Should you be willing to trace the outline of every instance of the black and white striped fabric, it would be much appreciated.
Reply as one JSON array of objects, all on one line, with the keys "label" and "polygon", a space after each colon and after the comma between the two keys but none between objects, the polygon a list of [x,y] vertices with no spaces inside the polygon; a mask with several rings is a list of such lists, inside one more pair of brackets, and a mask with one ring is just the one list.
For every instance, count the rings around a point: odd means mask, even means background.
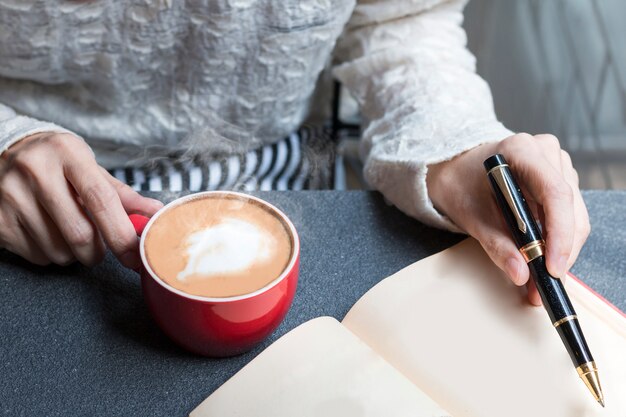
[{"label": "black and white striped fabric", "polygon": [[281,141],[243,154],[231,155],[218,160],[208,160],[199,156],[192,159],[162,158],[142,167],[126,167],[108,170],[112,175],[138,191],[187,191],[236,190],[244,191],[273,190],[334,189],[335,146],[327,129],[304,126]]}]

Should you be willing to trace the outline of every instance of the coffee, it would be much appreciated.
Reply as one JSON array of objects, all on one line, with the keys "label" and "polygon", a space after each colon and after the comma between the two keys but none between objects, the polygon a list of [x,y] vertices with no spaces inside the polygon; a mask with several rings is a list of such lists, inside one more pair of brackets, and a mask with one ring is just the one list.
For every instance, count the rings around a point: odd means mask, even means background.
[{"label": "coffee", "polygon": [[287,266],[292,255],[293,245],[289,229],[280,216],[256,200],[225,194],[216,194],[189,200],[174,206],[161,213],[148,230],[144,245],[145,254],[150,267],[159,278],[171,286],[189,294],[210,297],[228,297],[251,293],[263,287],[280,276]]}]

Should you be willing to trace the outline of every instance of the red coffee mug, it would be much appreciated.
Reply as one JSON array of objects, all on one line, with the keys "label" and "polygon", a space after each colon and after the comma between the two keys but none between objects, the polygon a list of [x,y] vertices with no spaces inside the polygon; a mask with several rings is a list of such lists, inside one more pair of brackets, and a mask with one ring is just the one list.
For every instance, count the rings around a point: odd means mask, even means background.
[{"label": "red coffee mug", "polygon": [[[143,296],[154,319],[164,332],[172,339],[187,350],[203,355],[217,357],[233,356],[248,351],[269,336],[281,322],[291,305],[296,289],[299,271],[300,243],[295,227],[285,214],[272,205],[258,198],[245,194],[227,191],[212,191],[193,194],[177,199],[165,206],[149,219],[139,215],[129,215],[131,220],[140,239],[140,253],[142,265],[140,269]],[[171,286],[157,276],[148,264],[145,253],[145,238],[151,226],[162,213],[175,206],[197,198],[215,194],[224,195],[232,195],[249,200],[253,200],[267,208],[284,222],[292,240],[292,252],[287,266],[280,276],[259,290],[243,295],[219,298],[206,297],[188,294]]]}]

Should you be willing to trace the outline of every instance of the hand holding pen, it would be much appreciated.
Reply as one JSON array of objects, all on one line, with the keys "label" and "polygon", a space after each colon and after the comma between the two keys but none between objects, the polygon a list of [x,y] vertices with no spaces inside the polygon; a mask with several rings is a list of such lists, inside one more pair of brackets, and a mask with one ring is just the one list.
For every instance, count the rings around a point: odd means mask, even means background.
[{"label": "hand holding pen", "polygon": [[545,260],[545,243],[542,234],[529,208],[524,195],[511,169],[503,155],[496,154],[491,156],[484,161],[484,166],[496,200],[510,231],[512,239],[518,248],[528,266],[533,281],[540,295],[551,322],[559,335],[579,375],[596,400],[604,407],[604,401],[596,364],[585,339],[575,310],[569,298],[562,281],[559,277],[552,276],[547,270]]},{"label": "hand holding pen", "polygon": [[528,296],[531,304],[540,305],[541,300],[533,281],[529,279],[529,270],[524,259],[513,241],[500,211],[493,198],[489,182],[485,180],[483,161],[493,154],[500,153],[506,157],[528,201],[533,216],[541,221],[546,247],[546,262],[549,272],[555,277],[563,277],[575,261],[589,233],[589,218],[578,185],[578,176],[572,165],[569,155],[561,149],[558,141],[553,135],[537,135],[517,134],[497,143],[490,143],[478,146],[450,160],[429,166],[427,177],[427,187],[435,208],[445,215],[461,229],[478,240],[495,264],[506,272],[516,285],[528,285]]}]

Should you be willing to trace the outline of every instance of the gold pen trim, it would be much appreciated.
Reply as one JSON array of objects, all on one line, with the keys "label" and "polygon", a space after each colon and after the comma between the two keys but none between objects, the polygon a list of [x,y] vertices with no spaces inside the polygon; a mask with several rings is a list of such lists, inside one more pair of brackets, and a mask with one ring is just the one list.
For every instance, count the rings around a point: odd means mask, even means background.
[{"label": "gold pen trim", "polygon": [[604,405],[604,398],[602,390],[598,376],[598,371],[596,365],[594,361],[590,361],[579,366],[576,369],[579,376],[583,381],[594,397],[603,407]]},{"label": "gold pen trim", "polygon": [[545,242],[542,240],[535,240],[525,245],[519,249],[527,264],[528,263],[540,256],[544,255],[545,247]]},{"label": "gold pen trim", "polygon": [[500,168],[505,167],[509,167],[509,165],[507,164],[501,164],[493,167],[486,173],[488,174],[492,174],[493,171]]},{"label": "gold pen trim", "polygon": [[581,365],[576,368],[577,371],[579,376],[581,377],[585,375],[593,372],[597,372],[597,368],[594,360]]},{"label": "gold pen trim", "polygon": [[556,328],[562,324],[568,321],[575,319],[577,319],[577,315],[569,315],[553,323],[554,327]]},{"label": "gold pen trim", "polygon": [[498,185],[504,196],[504,197],[512,211],[516,220],[517,225],[519,229],[522,233],[526,233],[527,229],[527,226],[521,215],[521,214],[514,200],[512,191],[510,188],[510,186],[503,173],[503,168],[508,166],[508,164],[504,164],[493,167],[487,173],[492,175]]}]

